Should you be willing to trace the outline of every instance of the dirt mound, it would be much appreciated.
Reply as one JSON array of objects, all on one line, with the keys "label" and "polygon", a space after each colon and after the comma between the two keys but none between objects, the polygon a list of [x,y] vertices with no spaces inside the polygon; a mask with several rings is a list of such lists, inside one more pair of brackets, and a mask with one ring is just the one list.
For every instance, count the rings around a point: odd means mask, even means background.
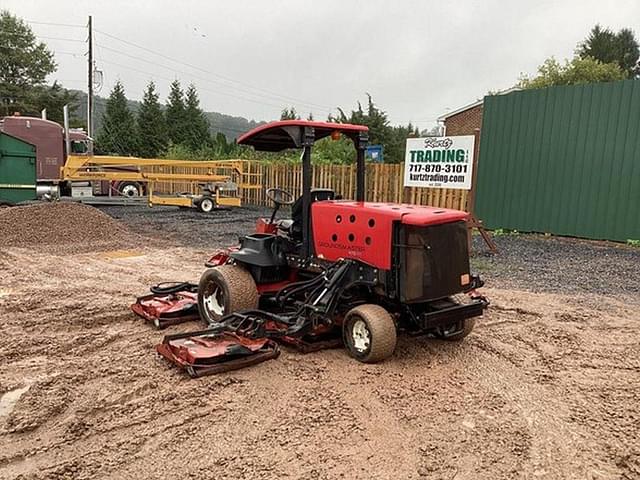
[{"label": "dirt mound", "polygon": [[141,237],[131,232],[123,225],[106,214],[92,207],[75,203],[57,202],[55,203],[44,203],[4,209],[0,210],[0,247],[10,247],[33,248],[50,245],[55,247],[51,253],[59,253],[78,249],[84,251],[123,248],[139,243]]}]

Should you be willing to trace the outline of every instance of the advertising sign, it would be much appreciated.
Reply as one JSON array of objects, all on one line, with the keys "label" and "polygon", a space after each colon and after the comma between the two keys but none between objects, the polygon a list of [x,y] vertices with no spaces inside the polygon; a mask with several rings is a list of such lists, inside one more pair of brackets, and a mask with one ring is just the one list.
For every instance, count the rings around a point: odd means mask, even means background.
[{"label": "advertising sign", "polygon": [[444,188],[470,190],[471,186],[474,150],[474,135],[468,136],[435,137],[419,138],[408,138],[406,146],[404,181],[404,186],[411,187]]}]

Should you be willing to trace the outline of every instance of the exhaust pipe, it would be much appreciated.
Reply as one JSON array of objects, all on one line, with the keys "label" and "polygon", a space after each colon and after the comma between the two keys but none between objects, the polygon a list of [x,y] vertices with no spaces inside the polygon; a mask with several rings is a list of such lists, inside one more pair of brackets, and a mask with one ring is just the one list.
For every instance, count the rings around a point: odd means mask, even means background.
[{"label": "exhaust pipe", "polygon": [[65,139],[66,155],[68,156],[69,155],[71,150],[70,146],[69,125],[69,112],[68,105],[64,105],[63,109],[63,113],[64,131]]}]

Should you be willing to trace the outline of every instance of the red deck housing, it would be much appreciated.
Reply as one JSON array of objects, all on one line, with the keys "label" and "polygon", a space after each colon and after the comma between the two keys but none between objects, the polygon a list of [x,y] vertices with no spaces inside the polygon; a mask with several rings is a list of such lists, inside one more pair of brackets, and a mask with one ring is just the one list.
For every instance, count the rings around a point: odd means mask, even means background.
[{"label": "red deck housing", "polygon": [[468,213],[456,210],[406,204],[345,201],[322,201],[311,204],[314,248],[317,256],[333,261],[343,258],[353,258],[386,271],[391,268],[393,222],[419,226],[424,226],[448,223],[468,219]]}]

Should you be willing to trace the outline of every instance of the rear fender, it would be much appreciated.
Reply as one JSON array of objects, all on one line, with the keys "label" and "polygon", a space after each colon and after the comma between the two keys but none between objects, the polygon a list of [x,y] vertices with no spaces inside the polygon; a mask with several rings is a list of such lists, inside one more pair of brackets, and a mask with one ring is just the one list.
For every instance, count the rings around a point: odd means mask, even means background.
[{"label": "rear fender", "polygon": [[239,250],[239,247],[231,247],[219,251],[212,255],[205,263],[205,267],[210,268],[222,265],[229,263],[231,253]]}]

